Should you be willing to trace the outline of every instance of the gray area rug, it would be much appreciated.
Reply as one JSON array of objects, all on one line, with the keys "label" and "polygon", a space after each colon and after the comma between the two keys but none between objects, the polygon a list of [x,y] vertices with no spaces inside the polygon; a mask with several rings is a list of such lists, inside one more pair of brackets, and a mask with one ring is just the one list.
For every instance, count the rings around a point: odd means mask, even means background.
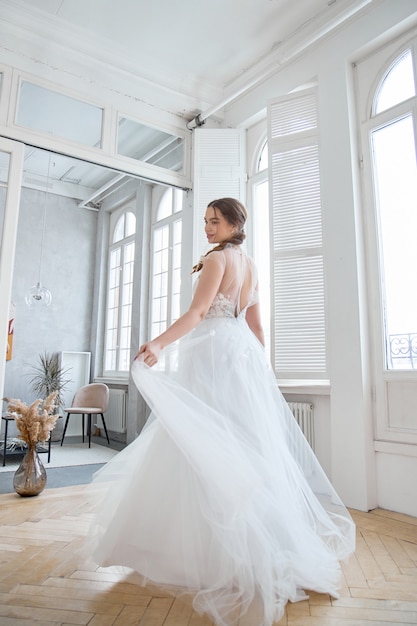
[{"label": "gray area rug", "polygon": [[[95,441],[100,443],[93,443],[89,450],[87,442],[83,444],[77,439],[71,443],[64,443],[63,447],[56,443],[52,443],[51,458],[51,463],[47,464],[47,454],[41,454],[41,459],[47,471],[47,480],[46,489],[80,485],[90,483],[95,472],[99,469],[119,451],[125,447],[123,443],[111,441],[110,446],[95,437]],[[23,456],[23,455],[6,458],[6,467],[0,467],[0,494],[14,493],[13,482],[13,476]],[[59,461],[64,465],[57,466]]]},{"label": "gray area rug", "polygon": [[[41,461],[46,468],[50,468],[74,466],[106,463],[117,454],[117,450],[101,445],[95,443],[91,443],[91,448],[88,447],[88,443],[72,443],[63,445],[52,443],[50,463],[48,463],[46,451],[40,454]],[[19,466],[20,462],[24,454],[24,450],[22,453],[17,455],[6,454],[6,464],[4,467],[0,466],[0,473],[7,471],[15,471]]]}]

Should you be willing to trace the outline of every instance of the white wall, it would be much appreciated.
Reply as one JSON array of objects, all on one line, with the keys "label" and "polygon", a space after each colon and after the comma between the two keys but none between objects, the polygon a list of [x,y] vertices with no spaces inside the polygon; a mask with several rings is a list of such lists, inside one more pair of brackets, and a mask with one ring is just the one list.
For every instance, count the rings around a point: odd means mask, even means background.
[{"label": "white wall", "polygon": [[25,302],[26,292],[38,279],[43,222],[44,193],[23,188],[21,197],[12,290],[12,299],[16,308],[12,359],[6,362],[4,394],[9,397],[17,397],[24,401],[31,401],[36,398],[29,388],[28,377],[31,372],[30,366],[38,364],[39,354],[66,351],[90,351],[93,283],[94,279],[97,213],[77,208],[76,200],[48,193],[41,281],[52,292],[52,304],[47,308],[29,309]]}]

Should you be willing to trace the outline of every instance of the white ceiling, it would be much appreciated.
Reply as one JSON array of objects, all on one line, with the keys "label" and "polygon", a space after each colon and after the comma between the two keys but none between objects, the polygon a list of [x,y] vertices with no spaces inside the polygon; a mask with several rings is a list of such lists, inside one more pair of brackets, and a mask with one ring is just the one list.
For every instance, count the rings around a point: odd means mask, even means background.
[{"label": "white ceiling", "polygon": [[20,24],[24,23],[23,12],[33,33],[42,21],[49,31],[48,40],[71,41],[71,49],[82,51],[122,68],[146,80],[157,84],[169,90],[202,99],[211,106],[246,81],[253,80],[268,62],[276,66],[290,47],[303,41],[311,41],[336,27],[340,22],[373,0],[113,0],[2,0],[3,12],[21,11]]}]

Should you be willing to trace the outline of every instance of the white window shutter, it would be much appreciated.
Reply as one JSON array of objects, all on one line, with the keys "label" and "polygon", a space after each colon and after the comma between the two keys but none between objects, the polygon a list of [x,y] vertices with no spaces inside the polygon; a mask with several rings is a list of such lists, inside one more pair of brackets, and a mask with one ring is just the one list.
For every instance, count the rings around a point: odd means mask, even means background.
[{"label": "white window shutter", "polygon": [[194,183],[193,187],[194,209],[194,247],[193,254],[195,263],[209,248],[204,232],[204,216],[208,203],[218,198],[227,197],[233,197],[245,203],[246,174],[245,159],[245,131],[241,129],[213,129],[195,128],[194,133]]},{"label": "white window shutter", "polygon": [[272,333],[273,363],[278,379],[315,379],[324,378],[326,373],[326,335],[324,277],[322,239],[322,221],[318,141],[317,96],[314,88],[274,100],[268,107],[268,137],[270,178],[272,275]]}]

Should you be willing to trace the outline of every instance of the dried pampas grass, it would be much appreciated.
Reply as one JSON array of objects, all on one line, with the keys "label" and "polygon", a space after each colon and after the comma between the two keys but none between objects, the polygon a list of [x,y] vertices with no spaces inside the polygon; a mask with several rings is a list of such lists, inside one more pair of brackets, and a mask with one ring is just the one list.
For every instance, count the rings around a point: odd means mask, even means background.
[{"label": "dried pampas grass", "polygon": [[54,391],[44,400],[38,399],[28,405],[18,399],[12,399],[4,398],[8,403],[7,412],[15,415],[15,422],[19,432],[20,437],[28,446],[47,441],[50,437],[50,433],[53,429],[59,416],[59,413],[53,413],[57,410],[55,401],[58,392]]}]

